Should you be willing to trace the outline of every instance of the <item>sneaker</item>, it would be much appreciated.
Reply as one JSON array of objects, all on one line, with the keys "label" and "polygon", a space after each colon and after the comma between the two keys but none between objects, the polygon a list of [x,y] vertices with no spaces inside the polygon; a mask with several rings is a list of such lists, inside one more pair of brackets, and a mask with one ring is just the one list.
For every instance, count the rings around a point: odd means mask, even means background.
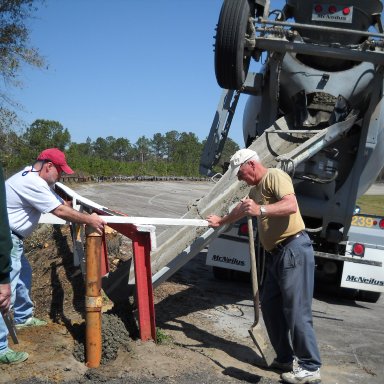
[{"label": "sneaker", "polygon": [[27,327],[43,326],[47,325],[47,322],[34,317],[29,317],[24,323],[16,324],[15,325],[16,328],[19,329]]},{"label": "sneaker", "polygon": [[0,354],[0,364],[15,364],[20,363],[28,359],[29,355],[25,352],[17,352],[12,350],[8,348],[6,353]]},{"label": "sneaker", "polygon": [[275,359],[274,359],[272,363],[268,366],[268,369],[277,370],[284,372],[289,372],[293,370],[293,361],[289,362],[282,363]]},{"label": "sneaker", "polygon": [[282,374],[281,377],[283,381],[288,383],[295,384],[317,383],[321,383],[320,369],[318,369],[314,371],[309,371],[304,369],[300,367],[295,367],[292,372]]}]

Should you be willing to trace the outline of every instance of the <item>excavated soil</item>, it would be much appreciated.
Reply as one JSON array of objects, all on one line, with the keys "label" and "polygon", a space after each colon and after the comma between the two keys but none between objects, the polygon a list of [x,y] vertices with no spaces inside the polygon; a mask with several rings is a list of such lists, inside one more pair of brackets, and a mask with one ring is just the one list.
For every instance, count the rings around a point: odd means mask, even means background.
[{"label": "excavated soil", "polygon": [[[74,266],[71,235],[68,227],[43,225],[24,243],[33,271],[33,284],[32,295],[36,310],[35,316],[49,321],[47,326],[18,330],[19,345],[9,344],[13,349],[27,351],[31,357],[22,364],[1,367],[0,383],[165,383],[236,383],[249,382],[265,384],[278,382],[279,375],[275,372],[262,370],[254,366],[258,359],[249,338],[240,339],[236,331],[232,332],[219,324],[220,318],[214,314],[223,311],[237,317],[239,308],[231,304],[239,293],[239,283],[233,284],[229,282],[220,288],[220,298],[216,295],[215,290],[201,287],[199,283],[201,278],[206,280],[208,271],[203,260],[196,257],[193,261],[194,265],[185,272],[181,271],[174,275],[171,280],[158,287],[154,293],[158,342],[141,342],[138,336],[137,317],[134,297],[127,298],[126,302],[115,304],[103,293],[102,338],[102,358],[100,367],[91,369],[85,366],[84,340],[85,328],[84,283],[80,268]],[[109,263],[112,271],[131,258],[130,241],[113,231],[107,234]],[[249,284],[240,285],[245,300],[250,297]]]}]

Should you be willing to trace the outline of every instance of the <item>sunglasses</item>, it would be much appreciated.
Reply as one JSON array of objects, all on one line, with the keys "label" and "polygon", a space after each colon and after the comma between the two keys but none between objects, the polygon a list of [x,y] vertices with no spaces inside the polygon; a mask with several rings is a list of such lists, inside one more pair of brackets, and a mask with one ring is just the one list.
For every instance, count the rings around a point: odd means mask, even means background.
[{"label": "sunglasses", "polygon": [[[33,169],[22,172],[22,176],[26,176],[29,172],[40,172],[45,163],[52,163],[55,167],[58,173],[64,172],[63,171],[60,165],[55,164],[52,160],[48,159],[43,159],[45,160],[39,160],[35,161],[32,165],[32,168]],[[40,169],[38,170],[34,170],[33,168],[36,163],[40,161],[42,161],[42,164]]]}]

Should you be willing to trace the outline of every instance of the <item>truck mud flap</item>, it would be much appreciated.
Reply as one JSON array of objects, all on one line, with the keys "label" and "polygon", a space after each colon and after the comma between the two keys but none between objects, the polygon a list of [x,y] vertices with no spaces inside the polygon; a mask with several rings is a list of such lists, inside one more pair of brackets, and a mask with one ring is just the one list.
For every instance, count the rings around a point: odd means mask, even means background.
[{"label": "truck mud flap", "polygon": [[[379,266],[367,264],[363,264],[345,261],[343,264],[343,270],[341,280],[341,287],[376,292],[384,292],[384,265]],[[382,261],[382,256],[383,250],[377,249],[369,256],[372,261]]]}]

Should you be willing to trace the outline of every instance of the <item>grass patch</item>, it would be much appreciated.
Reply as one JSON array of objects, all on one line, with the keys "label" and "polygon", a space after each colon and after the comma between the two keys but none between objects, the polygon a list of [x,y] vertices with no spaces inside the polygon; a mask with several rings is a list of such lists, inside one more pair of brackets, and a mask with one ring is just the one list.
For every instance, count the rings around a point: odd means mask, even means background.
[{"label": "grass patch", "polygon": [[157,344],[169,344],[173,341],[172,340],[171,336],[167,335],[162,329],[158,328],[156,328],[156,340]]},{"label": "grass patch", "polygon": [[377,215],[382,216],[384,216],[384,195],[363,195],[358,199],[356,203],[361,209],[361,213]]}]

